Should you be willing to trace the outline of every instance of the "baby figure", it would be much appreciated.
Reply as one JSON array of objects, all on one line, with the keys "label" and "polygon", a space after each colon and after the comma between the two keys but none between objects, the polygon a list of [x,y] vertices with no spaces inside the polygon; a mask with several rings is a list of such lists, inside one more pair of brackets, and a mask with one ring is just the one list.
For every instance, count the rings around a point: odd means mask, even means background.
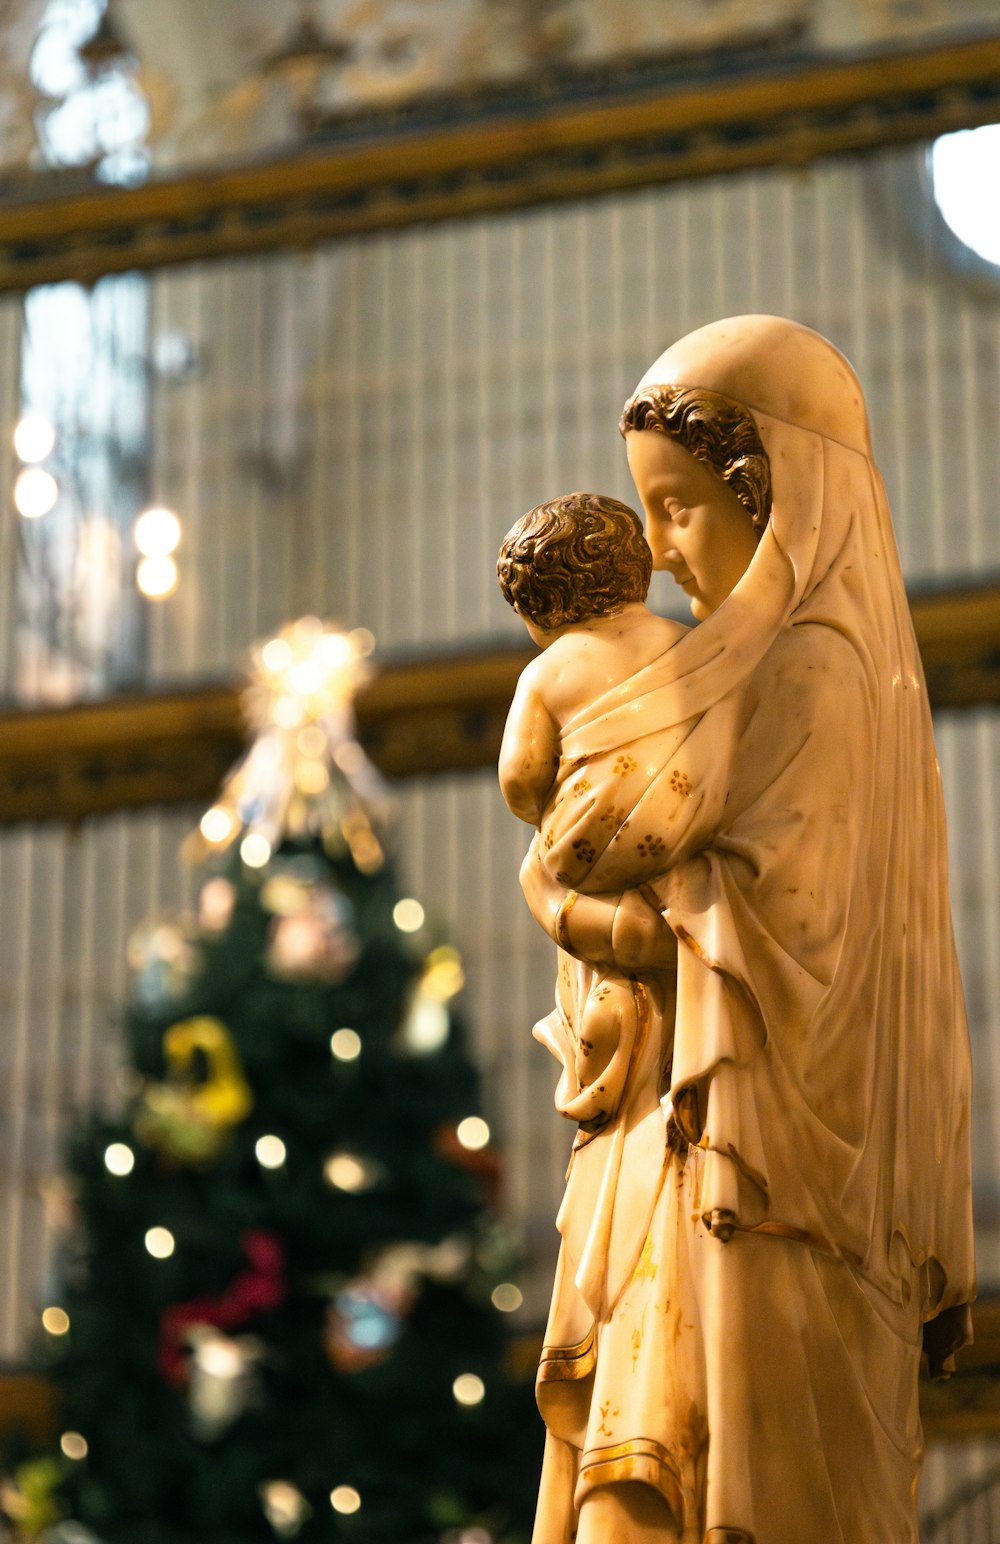
[{"label": "baby figure", "polygon": [[[638,515],[622,502],[600,495],[576,492],[535,507],[510,529],[501,547],[497,573],[503,593],[542,652],[522,672],[507,720],[499,761],[500,786],[511,812],[540,830],[543,847],[551,844],[545,824],[572,769],[562,765],[562,731],[602,696],[663,654],[688,630],[683,625],[654,615],[645,604],[652,568],[652,558]],[[580,1087],[593,1083],[614,1056],[622,1023],[632,1004],[632,987],[623,975],[607,972],[589,998],[578,1031],[576,1070]],[[573,888],[582,888],[561,872],[556,877]],[[585,836],[576,847],[592,856]],[[593,832],[594,851],[601,839]]]}]

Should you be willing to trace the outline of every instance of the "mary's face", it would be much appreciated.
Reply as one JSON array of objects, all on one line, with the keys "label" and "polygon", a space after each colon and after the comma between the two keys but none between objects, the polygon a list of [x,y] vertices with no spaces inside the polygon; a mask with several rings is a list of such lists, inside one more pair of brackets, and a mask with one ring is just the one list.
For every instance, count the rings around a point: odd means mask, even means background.
[{"label": "mary's face", "polygon": [[656,570],[667,570],[690,598],[693,615],[700,621],[721,605],[748,567],[757,545],[757,533],[747,511],[725,481],[668,435],[652,429],[627,433],[626,446],[630,469],[646,515],[646,534]]}]

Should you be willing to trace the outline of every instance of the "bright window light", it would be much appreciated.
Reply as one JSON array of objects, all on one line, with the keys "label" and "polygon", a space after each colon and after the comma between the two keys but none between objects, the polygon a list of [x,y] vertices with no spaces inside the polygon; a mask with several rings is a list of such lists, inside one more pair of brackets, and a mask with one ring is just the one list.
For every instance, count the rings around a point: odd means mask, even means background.
[{"label": "bright window light", "polygon": [[1000,265],[1000,201],[996,191],[1000,183],[1000,123],[941,136],[930,150],[930,168],[934,197],[947,226],[961,242],[986,261]]}]

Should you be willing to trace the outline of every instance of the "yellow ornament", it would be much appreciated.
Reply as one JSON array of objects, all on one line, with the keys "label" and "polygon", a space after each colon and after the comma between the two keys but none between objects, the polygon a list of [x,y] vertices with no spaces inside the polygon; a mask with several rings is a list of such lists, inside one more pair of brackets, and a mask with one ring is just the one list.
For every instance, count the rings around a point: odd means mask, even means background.
[{"label": "yellow ornament", "polygon": [[[194,1163],[210,1161],[219,1153],[232,1129],[246,1119],[254,1103],[236,1048],[225,1026],[217,1019],[200,1015],[175,1024],[164,1034],[163,1047],[169,1076],[165,1082],[147,1084],[135,1122],[136,1135],[146,1145],[160,1149],[176,1159]],[[195,1056],[200,1053],[208,1067],[208,1077],[196,1081],[192,1074]]]},{"label": "yellow ornament", "polygon": [[54,1495],[63,1473],[60,1464],[55,1459],[41,1458],[24,1462],[15,1472],[13,1479],[0,1482],[0,1508],[15,1526],[17,1540],[29,1541],[38,1538],[44,1530],[59,1520],[61,1512]]}]

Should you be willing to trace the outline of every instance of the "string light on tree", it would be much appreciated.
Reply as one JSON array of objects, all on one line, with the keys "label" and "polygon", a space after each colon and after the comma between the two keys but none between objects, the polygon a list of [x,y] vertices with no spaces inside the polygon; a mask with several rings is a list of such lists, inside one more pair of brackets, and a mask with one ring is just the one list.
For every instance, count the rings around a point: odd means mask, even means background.
[{"label": "string light on tree", "polygon": [[342,1515],[352,1515],[360,1510],[362,1503],[360,1494],[354,1487],[347,1485],[339,1485],[330,1493],[330,1504],[334,1511]]},{"label": "string light on tree", "polygon": [[110,1173],[116,1176],[123,1177],[128,1175],[133,1171],[135,1164],[135,1155],[132,1149],[125,1143],[114,1143],[109,1145],[105,1151],[104,1158],[105,1166]]},{"label": "string light on tree", "polygon": [[166,1227],[156,1226],[146,1232],[144,1242],[148,1252],[154,1259],[163,1260],[169,1258],[175,1252],[175,1240],[173,1235]]},{"label": "string light on tree", "polygon": [[199,828],[204,839],[211,845],[224,845],[233,835],[236,824],[233,814],[226,808],[216,805],[207,810],[200,821]]},{"label": "string light on tree", "polygon": [[452,1387],[453,1396],[460,1405],[471,1407],[480,1404],[484,1399],[486,1390],[484,1382],[478,1375],[471,1373],[466,1373],[458,1376],[454,1381]]},{"label": "string light on tree", "polygon": [[58,1306],[49,1306],[43,1312],[41,1316],[43,1326],[47,1333],[54,1336],[62,1336],[68,1333],[70,1328],[70,1321],[69,1316],[64,1309]]},{"label": "string light on tree", "polygon": [[286,1144],[279,1136],[268,1134],[259,1138],[255,1145],[255,1153],[260,1166],[269,1170],[275,1170],[280,1168],[285,1164],[287,1156]]},{"label": "string light on tree", "polygon": [[301,726],[322,721],[351,702],[358,688],[370,673],[363,659],[367,651],[353,634],[325,624],[317,617],[307,616],[289,625],[256,651],[257,684],[250,694],[249,705],[252,717],[260,723],[277,722],[280,727],[292,728],[291,707],[296,705],[299,715],[297,722]]},{"label": "string light on tree", "polygon": [[50,421],[40,414],[26,414],[18,422],[14,429],[13,438],[15,453],[23,463],[32,464],[45,460],[55,448],[56,432]]},{"label": "string light on tree", "polygon": [[60,1438],[60,1449],[66,1457],[75,1461],[82,1461],[87,1455],[89,1451],[89,1446],[86,1439],[81,1433],[74,1431],[65,1431]]},{"label": "string light on tree", "polygon": [[292,1483],[282,1480],[273,1480],[261,1485],[259,1492],[266,1519],[280,1538],[294,1538],[313,1514],[303,1494]]},{"label": "string light on tree", "polygon": [[335,1031],[331,1037],[330,1047],[333,1057],[337,1060],[343,1062],[351,1062],[357,1059],[361,1053],[362,1043],[360,1035],[352,1028],[345,1027]]},{"label": "string light on tree", "polygon": [[393,919],[396,926],[401,932],[412,933],[417,932],[424,925],[425,917],[424,909],[420,902],[412,898],[403,898],[395,904],[393,911]]},{"label": "string light on tree", "polygon": [[28,466],[19,473],[14,484],[14,503],[21,516],[29,520],[40,519],[52,511],[59,499],[59,486],[54,476],[42,467]]},{"label": "string light on tree", "polygon": [[267,839],[258,833],[250,832],[243,840],[240,846],[240,854],[245,866],[252,868],[263,868],[268,862],[271,856],[271,846]]},{"label": "string light on tree", "polygon": [[329,1156],[324,1166],[324,1178],[330,1186],[350,1194],[359,1194],[371,1189],[376,1183],[379,1177],[379,1170],[376,1164],[356,1154],[347,1152],[337,1152]]},{"label": "string light on tree", "polygon": [[458,1125],[456,1131],[457,1139],[461,1146],[469,1151],[478,1151],[484,1148],[489,1144],[491,1136],[490,1127],[485,1120],[477,1116],[470,1116],[463,1119]]},{"label": "string light on tree", "polygon": [[523,1305],[523,1294],[516,1284],[504,1281],[496,1286],[491,1295],[491,1301],[498,1311],[508,1313],[517,1311]]}]

